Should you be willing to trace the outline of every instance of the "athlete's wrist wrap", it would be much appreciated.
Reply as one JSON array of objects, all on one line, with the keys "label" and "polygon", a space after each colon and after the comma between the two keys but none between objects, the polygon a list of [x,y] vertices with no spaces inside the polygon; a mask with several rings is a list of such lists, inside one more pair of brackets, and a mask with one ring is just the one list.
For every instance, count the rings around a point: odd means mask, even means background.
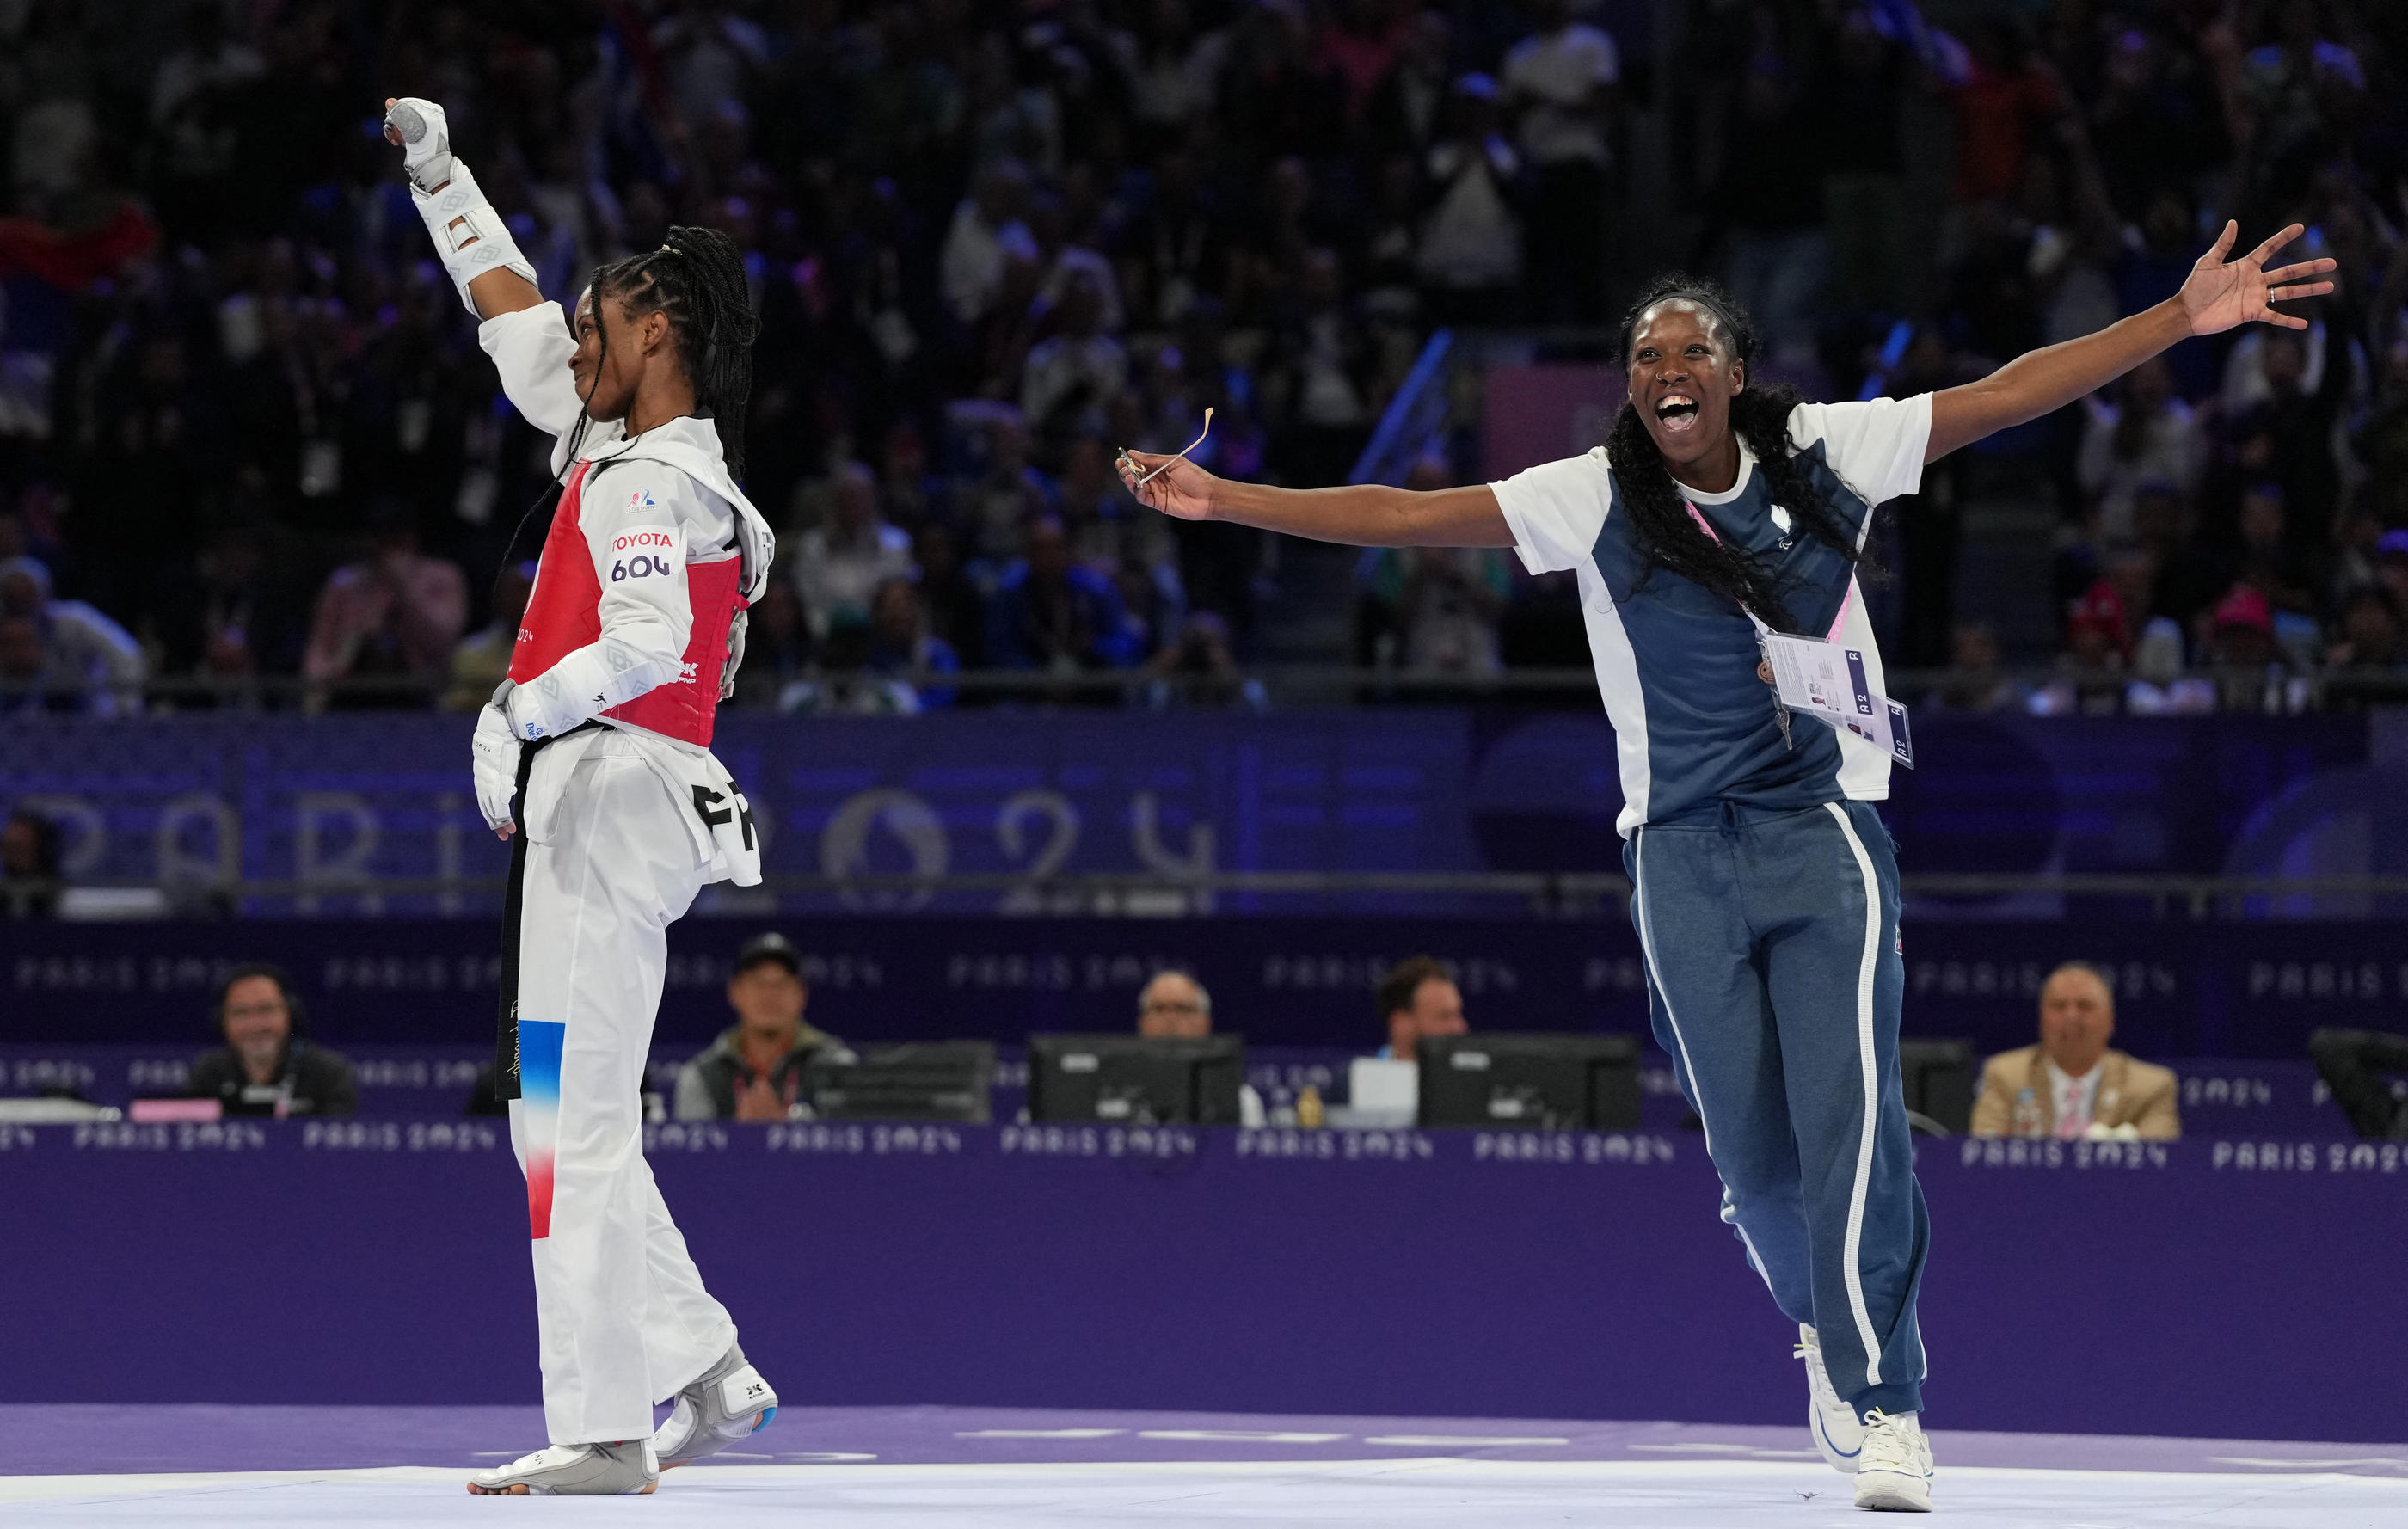
[{"label": "athlete's wrist wrap", "polygon": [[494,269],[513,270],[533,285],[538,284],[535,269],[517,247],[506,221],[486,199],[467,165],[453,155],[450,180],[431,195],[411,186],[411,199],[433,237],[439,259],[471,313],[479,311],[468,287],[475,278]]}]

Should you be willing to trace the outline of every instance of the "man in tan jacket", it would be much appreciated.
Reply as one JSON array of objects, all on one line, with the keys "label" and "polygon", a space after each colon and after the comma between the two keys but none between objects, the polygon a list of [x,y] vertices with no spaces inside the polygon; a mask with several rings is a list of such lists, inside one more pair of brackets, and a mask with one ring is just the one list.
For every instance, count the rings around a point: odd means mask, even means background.
[{"label": "man in tan jacket", "polygon": [[2180,1136],[2175,1075],[2169,1069],[2143,1063],[2106,1045],[2114,1031],[2114,998],[2102,972],[2086,963],[2070,962],[2056,969],[2043,986],[2040,1006],[2041,1043],[1989,1058],[1985,1067],[1970,1131],[1974,1136],[2170,1139]]}]

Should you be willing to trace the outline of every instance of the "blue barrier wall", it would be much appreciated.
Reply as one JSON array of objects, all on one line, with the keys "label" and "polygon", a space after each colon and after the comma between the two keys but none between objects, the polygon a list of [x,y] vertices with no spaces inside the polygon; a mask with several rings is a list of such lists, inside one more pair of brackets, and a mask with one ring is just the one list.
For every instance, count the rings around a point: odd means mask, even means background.
[{"label": "blue barrier wall", "polygon": [[[1785,1326],[1713,1208],[1719,1190],[1697,1136],[709,1125],[650,1128],[647,1153],[698,1262],[789,1405],[939,1403],[1391,1415],[1670,1418],[1796,1425],[1799,1384]],[[10,1229],[7,1288],[22,1293],[0,1386],[5,1402],[490,1403],[533,1400],[537,1371],[523,1189],[499,1122],[229,1122],[220,1126],[0,1127],[0,1224]],[[2408,1165],[2399,1145],[2252,1140],[2132,1144],[1929,1142],[1916,1163],[1936,1228],[1919,1318],[1931,1353],[1930,1416],[1956,1428],[2210,1436],[2276,1432],[2326,1440],[2394,1440],[2408,1395],[2396,1334],[2397,1251],[2408,1231]],[[2246,1377],[2250,1408],[2234,1412],[2234,1378]]]},{"label": "blue barrier wall", "polygon": [[[1370,708],[1245,714],[988,710],[910,719],[800,719],[738,713],[723,718],[719,754],[752,799],[771,875],[1224,871],[1612,871],[1618,868],[1612,734],[1598,712]],[[2408,734],[2386,714],[2178,719],[1966,717],[1933,712],[1916,721],[1921,768],[1901,772],[1887,812],[1909,872],[2408,872]],[[466,772],[467,717],[405,714],[264,718],[213,713],[122,723],[42,718],[0,734],[0,803],[26,803],[61,820],[74,876],[311,881],[316,897],[257,903],[255,911],[453,912],[484,907],[481,894],[361,895],[362,878],[499,877],[505,854],[476,820]],[[821,899],[826,907],[929,906],[963,912],[1026,908],[1029,888],[926,897],[904,892]],[[1397,900],[1360,894],[1222,895],[1218,911],[1382,910]],[[2029,898],[1975,906],[1924,903],[1912,914],[2062,915],[2062,901]],[[2408,911],[2358,901],[2270,909],[2352,916]]]}]

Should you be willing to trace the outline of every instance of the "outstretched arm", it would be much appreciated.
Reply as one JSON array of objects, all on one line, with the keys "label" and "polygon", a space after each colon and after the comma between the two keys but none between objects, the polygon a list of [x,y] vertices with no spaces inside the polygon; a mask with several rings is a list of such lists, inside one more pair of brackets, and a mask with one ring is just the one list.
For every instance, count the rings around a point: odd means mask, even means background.
[{"label": "outstretched arm", "polygon": [[[1222,479],[1185,459],[1125,450],[1117,464],[1123,479],[1142,504],[1182,520],[1228,522],[1317,540],[1358,546],[1513,546],[1514,537],[1492,490],[1485,483],[1426,493],[1374,484],[1301,491]],[[1140,486],[1140,480],[1158,467],[1164,469]]]},{"label": "outstretched arm", "polygon": [[1925,457],[1927,464],[1989,435],[2042,416],[2088,393],[2187,337],[2215,334],[2251,321],[2303,330],[2308,321],[2276,311],[2271,304],[2323,295],[2334,290],[2331,281],[2307,279],[2333,272],[2335,261],[2321,258],[2266,271],[2266,261],[2305,232],[2300,224],[2284,229],[2242,259],[2226,262],[2239,228],[2229,221],[2216,243],[2199,262],[2176,295],[2100,332],[2028,353],[1983,379],[1934,393],[1932,425]]}]

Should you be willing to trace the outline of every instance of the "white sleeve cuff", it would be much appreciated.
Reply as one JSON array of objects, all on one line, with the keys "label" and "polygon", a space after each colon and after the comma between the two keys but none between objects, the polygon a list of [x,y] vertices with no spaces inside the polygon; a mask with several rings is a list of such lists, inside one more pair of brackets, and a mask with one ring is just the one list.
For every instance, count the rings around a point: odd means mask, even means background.
[{"label": "white sleeve cuff", "polygon": [[1515,497],[1504,492],[1506,485],[1502,481],[1490,484],[1496,494],[1500,510],[1514,539],[1513,549],[1526,571],[1534,576],[1555,571],[1549,564],[1545,555],[1534,543],[1525,514],[1515,503]]}]

